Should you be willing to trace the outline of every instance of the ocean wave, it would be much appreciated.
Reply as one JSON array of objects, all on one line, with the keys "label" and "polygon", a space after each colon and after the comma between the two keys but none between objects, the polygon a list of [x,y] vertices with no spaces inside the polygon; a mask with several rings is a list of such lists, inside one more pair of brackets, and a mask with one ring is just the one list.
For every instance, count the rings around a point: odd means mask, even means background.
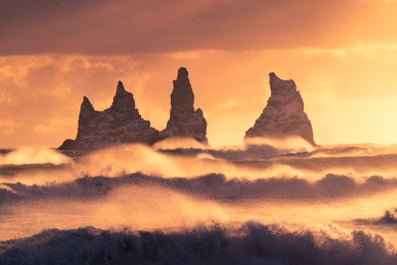
[{"label": "ocean wave", "polygon": [[310,265],[315,264],[331,265],[359,264],[363,265],[384,264],[397,264],[397,255],[385,241],[382,237],[365,233],[361,231],[352,232],[350,238],[342,239],[335,239],[325,234],[316,234],[310,231],[290,232],[276,226],[266,226],[258,223],[248,222],[236,228],[227,228],[217,224],[210,227],[197,227],[193,229],[174,232],[154,231],[109,231],[88,227],[69,230],[49,229],[27,238],[2,242],[0,248],[0,264],[96,264],[187,264],[267,264],[271,265],[298,264]]},{"label": "ocean wave", "polygon": [[71,182],[57,184],[37,185],[27,185],[20,183],[3,183],[0,187],[0,204],[23,201],[29,201],[45,199],[71,199],[88,200],[106,196],[111,190],[128,185],[135,185],[158,186],[184,193],[188,195],[220,200],[253,199],[301,199],[310,198],[351,197],[372,194],[378,192],[397,189],[397,179],[386,179],[380,176],[373,176],[360,183],[349,177],[341,175],[328,174],[318,181],[313,182],[300,178],[270,178],[253,180],[239,179],[227,179],[223,174],[210,174],[196,178],[162,178],[135,173],[124,176],[111,178],[102,176],[92,177],[86,176]]}]

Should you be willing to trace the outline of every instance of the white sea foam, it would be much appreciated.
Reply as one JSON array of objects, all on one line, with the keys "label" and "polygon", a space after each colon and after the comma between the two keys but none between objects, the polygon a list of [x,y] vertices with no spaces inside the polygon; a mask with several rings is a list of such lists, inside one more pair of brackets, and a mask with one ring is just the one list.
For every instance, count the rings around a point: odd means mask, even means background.
[{"label": "white sea foam", "polygon": [[73,159],[49,150],[16,150],[1,156],[0,181],[0,264],[36,263],[45,264],[59,263],[80,264],[126,264],[133,262],[144,264],[220,264],[289,264],[293,261],[302,264],[374,264],[375,260],[385,264],[395,264],[396,258],[391,246],[397,246],[394,217],[389,213],[396,207],[394,199],[397,195],[396,153],[392,147],[362,146],[320,147],[312,152],[291,153],[281,154],[259,146],[249,149],[216,150],[191,148],[165,152],[141,145],[124,145],[97,151]]}]

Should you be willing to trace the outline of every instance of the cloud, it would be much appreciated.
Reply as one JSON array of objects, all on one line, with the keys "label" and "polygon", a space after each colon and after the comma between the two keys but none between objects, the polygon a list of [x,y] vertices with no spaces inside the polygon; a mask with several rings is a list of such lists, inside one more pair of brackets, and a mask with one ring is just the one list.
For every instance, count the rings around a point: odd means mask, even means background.
[{"label": "cloud", "polygon": [[14,133],[14,132],[20,125],[17,123],[15,121],[6,119],[7,120],[0,120],[0,133],[6,135],[10,135]]},{"label": "cloud", "polygon": [[217,106],[217,108],[221,110],[230,109],[236,107],[239,103],[238,99],[234,98],[227,100],[223,102],[220,102]]},{"label": "cloud", "polygon": [[[397,123],[391,121],[390,117],[397,111],[395,99],[397,95],[395,87],[397,80],[394,69],[397,58],[396,50],[391,46],[362,45],[349,49],[295,49],[234,52],[216,51],[185,53],[150,54],[135,56],[93,56],[59,55],[0,56],[0,110],[2,120],[6,119],[21,126],[11,134],[5,135],[0,132],[0,147],[10,147],[38,145],[50,147],[59,146],[64,139],[76,137],[78,113],[83,96],[88,96],[96,110],[102,110],[110,106],[118,79],[122,80],[127,90],[133,93],[137,106],[143,118],[151,121],[152,126],[160,130],[165,128],[169,116],[170,104],[170,96],[177,69],[181,66],[187,67],[191,83],[195,94],[195,108],[201,108],[208,123],[207,136],[211,145],[216,146],[241,144],[246,130],[251,127],[265,106],[270,93],[268,78],[268,72],[275,72],[284,79],[294,79],[305,102],[305,110],[311,120],[316,140],[319,144],[352,143],[396,143]],[[50,136],[33,129],[40,124],[48,126],[51,120],[71,121],[68,126],[56,126]]]},{"label": "cloud", "polygon": [[[115,2],[105,1],[77,1],[43,0],[32,2],[28,0],[9,1],[3,0],[0,4],[0,37],[2,41],[0,54],[68,53],[89,54],[120,54],[204,50],[238,50],[272,48],[333,47],[353,44],[361,39],[371,41],[385,41],[396,40],[387,33],[394,30],[380,30],[391,23],[390,28],[394,23],[392,19],[397,5],[393,3],[377,2],[365,2],[357,0],[320,2],[313,0],[264,1],[258,0],[239,1],[241,0],[203,1],[197,3],[175,0],[163,2],[153,0],[149,1],[125,0]],[[379,12],[384,12],[385,16],[380,17]]]},{"label": "cloud", "polygon": [[76,125],[75,119],[68,118],[62,117],[54,117],[56,118],[52,118],[48,121],[34,125],[33,130],[36,132],[44,134],[50,134],[63,129],[67,129]]},{"label": "cloud", "polygon": [[[50,133],[54,140],[51,144],[55,146],[59,145],[65,137],[74,137],[76,132],[78,112],[83,95],[89,96],[97,109],[109,106],[118,80],[131,73],[130,68],[134,68],[134,60],[130,58],[124,58],[121,64],[119,57],[97,59],[80,56],[53,56],[42,55],[38,56],[13,56],[0,58],[0,110],[2,117],[0,124],[1,146],[5,147],[33,145],[48,145],[48,137]],[[134,85],[133,81],[128,82],[134,78],[128,78],[127,83]]]}]

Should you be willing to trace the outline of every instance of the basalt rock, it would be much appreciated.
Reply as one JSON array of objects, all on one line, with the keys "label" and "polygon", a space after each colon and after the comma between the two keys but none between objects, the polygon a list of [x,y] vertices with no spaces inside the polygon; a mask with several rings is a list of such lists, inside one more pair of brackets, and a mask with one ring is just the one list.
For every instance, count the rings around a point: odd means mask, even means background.
[{"label": "basalt rock", "polygon": [[171,96],[171,105],[170,118],[165,129],[161,133],[163,138],[175,136],[182,137],[191,137],[201,142],[207,142],[206,133],[207,123],[200,108],[194,111],[194,95],[188,76],[187,68],[181,67],[178,71],[177,79],[173,81],[174,87]]},{"label": "basalt rock", "polygon": [[78,125],[78,130],[76,140],[67,139],[58,149],[92,149],[125,143],[134,143],[138,142],[142,143],[151,144],[159,139],[159,132],[150,126],[150,122],[142,118],[135,106],[135,102],[132,93],[126,91],[121,81],[119,81],[117,87],[116,94],[113,99],[111,107],[103,111],[96,111],[87,97],[84,97],[80,110]]},{"label": "basalt rock", "polygon": [[246,131],[245,138],[259,137],[282,138],[293,136],[298,136],[304,139],[313,145],[316,145],[314,139],[311,123],[307,115],[304,111],[304,102],[293,80],[282,80],[273,73],[270,73],[270,83],[271,95],[267,102],[267,105],[260,116],[256,121],[253,127]]}]

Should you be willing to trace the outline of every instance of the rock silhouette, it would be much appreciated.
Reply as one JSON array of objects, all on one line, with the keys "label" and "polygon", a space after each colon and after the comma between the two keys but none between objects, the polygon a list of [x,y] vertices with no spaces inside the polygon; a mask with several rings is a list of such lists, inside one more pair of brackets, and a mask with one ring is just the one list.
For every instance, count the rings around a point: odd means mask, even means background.
[{"label": "rock silhouette", "polygon": [[316,145],[314,139],[311,123],[307,115],[304,111],[304,102],[293,80],[282,80],[273,73],[269,73],[270,83],[271,95],[267,102],[267,105],[260,116],[255,122],[254,126],[250,128],[246,131],[245,138],[260,137],[282,138],[292,136],[297,136],[301,137],[313,145]]},{"label": "rock silhouette", "polygon": [[87,97],[84,97],[80,110],[78,125],[78,131],[76,140],[69,139],[64,142],[59,149],[85,149],[100,148],[118,144],[139,142],[151,144],[159,139],[159,132],[150,126],[150,122],[142,118],[135,106],[135,102],[132,93],[128,92],[124,89],[123,83],[119,80],[115,94],[111,107],[103,111],[96,111]]},{"label": "rock silhouette", "polygon": [[79,115],[77,136],[75,140],[69,139],[65,140],[59,149],[63,150],[84,149],[95,149],[125,143],[140,143],[151,144],[168,137],[178,136],[179,137],[191,137],[201,142],[207,142],[206,133],[207,124],[201,109],[194,110],[194,95],[188,77],[188,70],[182,66],[178,71],[177,79],[173,81],[174,87],[171,96],[171,105],[170,118],[165,129],[161,132],[151,127],[150,122],[142,118],[136,106],[132,93],[126,91],[121,81],[118,82],[117,88],[111,107],[103,111],[96,111],[87,97],[84,97],[81,106]]},{"label": "rock silhouette", "polygon": [[[182,67],[178,69],[177,79],[173,81],[173,90],[171,94],[171,104],[170,117],[164,130],[160,132],[150,126],[150,121],[143,119],[135,105],[132,93],[126,91],[121,81],[119,81],[111,107],[103,111],[96,111],[87,97],[83,98],[79,115],[77,136],[75,140],[68,139],[58,148],[62,150],[77,149],[95,149],[125,143],[139,143],[151,144],[168,137],[190,137],[207,144],[206,131],[207,123],[200,108],[194,110],[194,95],[186,68]],[[292,136],[298,136],[315,145],[311,123],[304,111],[304,105],[303,100],[293,80],[282,80],[273,73],[269,73],[271,94],[262,113],[253,126],[246,131],[245,138],[261,137],[282,138]]]},{"label": "rock silhouette", "polygon": [[186,68],[182,67],[178,69],[177,79],[173,81],[174,87],[171,96],[171,104],[170,117],[167,123],[167,127],[161,133],[164,138],[173,136],[186,137],[191,137],[201,142],[207,142],[206,133],[207,123],[200,108],[194,111],[194,94],[188,76],[188,72]]}]

